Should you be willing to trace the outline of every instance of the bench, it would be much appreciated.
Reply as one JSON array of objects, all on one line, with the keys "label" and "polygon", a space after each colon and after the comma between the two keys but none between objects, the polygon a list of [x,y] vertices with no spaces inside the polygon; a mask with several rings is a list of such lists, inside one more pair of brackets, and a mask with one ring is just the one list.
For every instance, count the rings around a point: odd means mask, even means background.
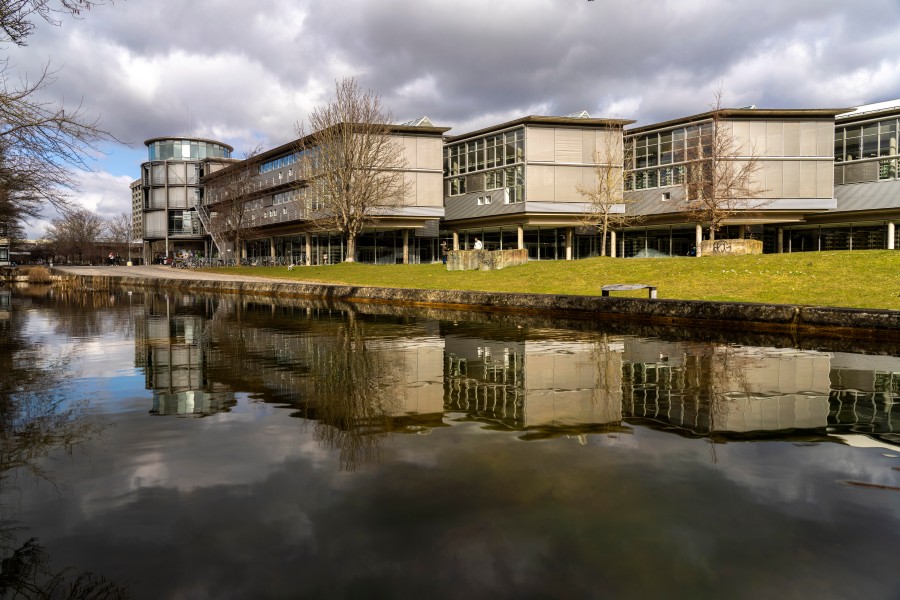
[{"label": "bench", "polygon": [[630,291],[644,289],[649,289],[649,299],[657,299],[657,288],[658,287],[644,284],[612,284],[610,285],[606,285],[601,288],[603,298],[604,297],[608,297],[611,291]]}]

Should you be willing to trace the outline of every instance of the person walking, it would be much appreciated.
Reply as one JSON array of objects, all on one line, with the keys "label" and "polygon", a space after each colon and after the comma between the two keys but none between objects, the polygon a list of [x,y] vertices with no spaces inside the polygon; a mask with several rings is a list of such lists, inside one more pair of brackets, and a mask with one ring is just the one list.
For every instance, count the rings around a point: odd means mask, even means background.
[{"label": "person walking", "polygon": [[446,241],[442,241],[444,242],[441,242],[441,248],[440,248],[442,263],[446,265],[447,261],[448,253],[448,246]]}]

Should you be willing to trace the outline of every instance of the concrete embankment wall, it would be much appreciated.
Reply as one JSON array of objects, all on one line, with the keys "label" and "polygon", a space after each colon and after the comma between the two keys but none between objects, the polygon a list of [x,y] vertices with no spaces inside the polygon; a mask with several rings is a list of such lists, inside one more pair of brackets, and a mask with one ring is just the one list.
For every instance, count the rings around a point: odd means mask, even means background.
[{"label": "concrete embankment wall", "polygon": [[335,284],[265,281],[194,280],[122,276],[64,275],[66,283],[87,289],[140,288],[283,297],[300,297],[339,301],[394,304],[401,305],[563,316],[590,319],[620,319],[638,322],[707,327],[751,331],[765,331],[852,337],[900,341],[900,311],[730,302],[718,302],[612,297],[386,288]]}]

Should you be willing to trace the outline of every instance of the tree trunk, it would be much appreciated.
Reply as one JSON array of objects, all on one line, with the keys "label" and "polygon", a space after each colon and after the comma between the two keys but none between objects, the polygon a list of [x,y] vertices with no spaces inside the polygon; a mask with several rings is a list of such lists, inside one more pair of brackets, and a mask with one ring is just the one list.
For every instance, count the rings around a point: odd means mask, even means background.
[{"label": "tree trunk", "polygon": [[355,261],[356,234],[348,234],[347,239],[347,246],[346,253],[345,262],[355,262]]},{"label": "tree trunk", "polygon": [[606,247],[608,231],[608,225],[605,219],[602,227],[602,231],[601,242],[602,240],[601,247],[600,256],[605,258],[606,254]]}]

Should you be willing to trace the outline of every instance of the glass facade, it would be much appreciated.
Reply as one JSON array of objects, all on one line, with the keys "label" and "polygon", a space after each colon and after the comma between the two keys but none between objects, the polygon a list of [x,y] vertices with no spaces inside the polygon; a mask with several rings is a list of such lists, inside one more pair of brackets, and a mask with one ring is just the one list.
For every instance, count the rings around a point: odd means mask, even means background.
[{"label": "glass facade", "polygon": [[231,150],[226,146],[212,142],[185,139],[156,140],[148,145],[149,160],[184,160],[212,158],[231,158]]},{"label": "glass facade", "polygon": [[444,176],[448,182],[447,192],[450,197],[467,193],[467,175],[477,173],[483,173],[485,178],[484,190],[505,189],[504,201],[508,204],[524,201],[524,127],[444,146]]},{"label": "glass facade", "polygon": [[684,183],[685,164],[700,151],[701,143],[705,149],[711,143],[712,122],[707,122],[674,129],[625,138],[625,190],[638,190],[677,185]]},{"label": "glass facade", "polygon": [[898,118],[896,116],[874,122],[842,126],[836,125],[835,136],[834,156],[836,164],[841,165],[858,161],[877,162],[877,178],[881,180],[896,179],[898,175]]}]

